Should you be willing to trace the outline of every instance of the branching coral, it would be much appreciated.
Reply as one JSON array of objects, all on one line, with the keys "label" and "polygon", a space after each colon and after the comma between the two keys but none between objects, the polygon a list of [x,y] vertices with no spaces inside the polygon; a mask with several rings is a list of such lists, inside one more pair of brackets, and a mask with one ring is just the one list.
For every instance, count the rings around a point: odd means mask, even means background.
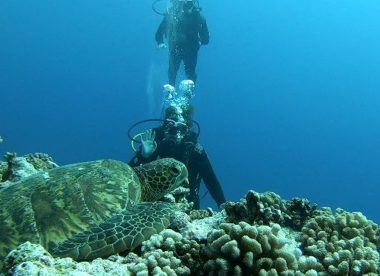
[{"label": "branching coral", "polygon": [[240,222],[239,224],[225,223],[221,224],[219,230],[214,230],[209,236],[204,252],[205,256],[209,259],[204,266],[204,270],[212,275],[216,274],[221,275],[277,275],[281,273],[294,273],[298,267],[297,258],[301,253],[293,243],[287,238],[279,225],[275,224],[271,226],[252,226],[245,222]]},{"label": "branching coral", "polygon": [[200,252],[203,246],[193,240],[185,239],[181,234],[170,229],[166,229],[159,233],[154,235],[147,241],[143,242],[141,250],[143,254],[145,254],[159,250],[163,252],[171,252],[172,255],[180,260],[184,267],[191,269],[191,271],[199,271],[202,263]]},{"label": "branching coral", "polygon": [[132,263],[127,264],[128,270],[133,275],[190,275],[190,269],[182,264],[181,260],[174,256],[174,253],[171,251],[164,251],[160,249],[155,250],[147,252],[140,257]]},{"label": "branching coral", "polygon": [[338,208],[335,217],[330,208],[324,208],[318,212],[318,215],[308,221],[302,229],[302,234],[300,238],[303,245],[305,254],[313,256],[319,260],[324,266],[323,271],[327,272],[331,275],[374,275],[378,272],[380,231],[378,226],[360,213],[353,213],[347,212]]}]

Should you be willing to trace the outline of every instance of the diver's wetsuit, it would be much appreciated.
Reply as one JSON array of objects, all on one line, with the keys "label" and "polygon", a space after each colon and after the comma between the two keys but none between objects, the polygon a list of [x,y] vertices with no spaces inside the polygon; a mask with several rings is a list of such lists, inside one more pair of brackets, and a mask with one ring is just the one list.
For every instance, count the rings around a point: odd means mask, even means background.
[{"label": "diver's wetsuit", "polygon": [[134,166],[147,163],[160,158],[170,157],[182,162],[187,166],[189,174],[190,195],[189,195],[188,200],[194,202],[194,209],[199,209],[200,205],[199,192],[200,183],[202,179],[213,198],[216,202],[218,206],[226,201],[219,182],[215,174],[205,151],[196,141],[196,136],[194,132],[191,132],[189,136],[184,138],[182,142],[177,145],[172,142],[163,141],[164,135],[162,128],[155,128],[157,149],[150,157],[146,158],[142,156],[140,151],[130,160],[129,165]]},{"label": "diver's wetsuit", "polygon": [[200,45],[206,45],[209,41],[209,32],[205,18],[201,15],[199,9],[194,7],[189,9],[179,9],[179,11],[172,7],[167,12],[157,30],[155,37],[157,44],[162,44],[165,36],[168,42],[169,54],[169,63],[168,74],[169,84],[175,86],[176,77],[181,61],[183,61],[187,78],[196,82],[196,75],[195,68],[196,68],[198,52]]}]

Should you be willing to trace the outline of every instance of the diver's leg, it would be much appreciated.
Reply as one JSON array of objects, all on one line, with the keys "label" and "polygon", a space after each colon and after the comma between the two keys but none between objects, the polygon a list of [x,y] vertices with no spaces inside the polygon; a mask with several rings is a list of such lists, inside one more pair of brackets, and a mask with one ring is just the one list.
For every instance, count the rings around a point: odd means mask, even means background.
[{"label": "diver's leg", "polygon": [[180,50],[178,49],[173,49],[169,51],[169,59],[168,76],[169,84],[175,87],[176,78],[177,72],[178,72],[181,60]]},{"label": "diver's leg", "polygon": [[197,210],[200,209],[200,202],[199,193],[200,183],[198,183],[197,182],[196,187],[190,187],[190,192],[187,198],[188,201],[193,202],[193,209]]},{"label": "diver's leg", "polygon": [[190,49],[186,49],[188,50],[184,53],[184,67],[187,78],[191,80],[195,83],[196,83],[196,79],[197,77],[196,73],[196,69],[198,53],[198,49],[194,48]]},{"label": "diver's leg", "polygon": [[200,200],[198,194],[197,197],[193,199],[194,204],[193,207],[194,210],[199,210],[200,208]]}]

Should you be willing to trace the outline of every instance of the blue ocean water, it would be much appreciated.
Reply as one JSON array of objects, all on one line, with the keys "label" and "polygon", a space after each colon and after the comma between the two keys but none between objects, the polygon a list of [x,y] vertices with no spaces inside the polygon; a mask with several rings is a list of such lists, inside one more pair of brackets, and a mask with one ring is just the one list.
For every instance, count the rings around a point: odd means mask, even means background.
[{"label": "blue ocean water", "polygon": [[[375,0],[361,1],[348,0],[326,1],[277,0],[255,1],[223,1],[199,0],[211,32],[211,43],[200,50],[197,70],[198,80],[195,100],[195,118],[202,126],[200,141],[207,151],[224,189],[227,199],[238,200],[250,189],[277,192],[282,198],[305,197],[321,206],[341,207],[350,211],[359,211],[380,224],[380,208],[378,202],[380,191],[380,31],[380,2]],[[58,1],[36,0],[32,1],[2,0],[0,4],[0,134],[5,140],[0,146],[1,156],[7,151],[15,151],[20,155],[32,152],[44,152],[50,154],[60,165],[77,162],[105,158],[110,158],[128,161],[133,153],[126,133],[129,126],[140,119],[160,117],[162,97],[161,87],[166,82],[167,52],[156,50],[153,34],[162,18],[151,10],[151,1],[130,1],[72,0]],[[202,202],[202,206],[215,206],[208,194]]]}]

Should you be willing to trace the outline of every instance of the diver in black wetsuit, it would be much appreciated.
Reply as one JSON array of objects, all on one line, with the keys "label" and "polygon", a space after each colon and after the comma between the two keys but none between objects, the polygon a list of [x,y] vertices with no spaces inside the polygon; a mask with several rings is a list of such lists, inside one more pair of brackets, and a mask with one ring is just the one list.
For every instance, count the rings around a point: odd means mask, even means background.
[{"label": "diver in black wetsuit", "polygon": [[199,6],[195,4],[193,0],[173,0],[172,5],[167,11],[156,33],[155,38],[159,48],[166,48],[164,41],[164,36],[167,39],[169,52],[169,60],[168,77],[170,85],[175,86],[176,77],[181,61],[183,61],[185,71],[187,78],[191,80],[195,83],[197,78],[195,70],[196,68],[198,52],[200,45],[206,45],[209,41],[209,33],[205,18],[201,15]]},{"label": "diver in black wetsuit", "polygon": [[145,138],[143,139],[141,148],[131,160],[128,165],[135,166],[161,158],[170,157],[182,162],[187,166],[189,174],[190,192],[188,200],[194,202],[194,209],[199,209],[200,205],[199,190],[201,180],[203,179],[205,185],[213,198],[219,206],[226,201],[219,182],[214,172],[204,148],[197,142],[197,134],[189,129],[192,127],[191,110],[187,110],[183,114],[179,114],[177,108],[172,106],[165,111],[165,120],[163,125],[145,133]]}]

